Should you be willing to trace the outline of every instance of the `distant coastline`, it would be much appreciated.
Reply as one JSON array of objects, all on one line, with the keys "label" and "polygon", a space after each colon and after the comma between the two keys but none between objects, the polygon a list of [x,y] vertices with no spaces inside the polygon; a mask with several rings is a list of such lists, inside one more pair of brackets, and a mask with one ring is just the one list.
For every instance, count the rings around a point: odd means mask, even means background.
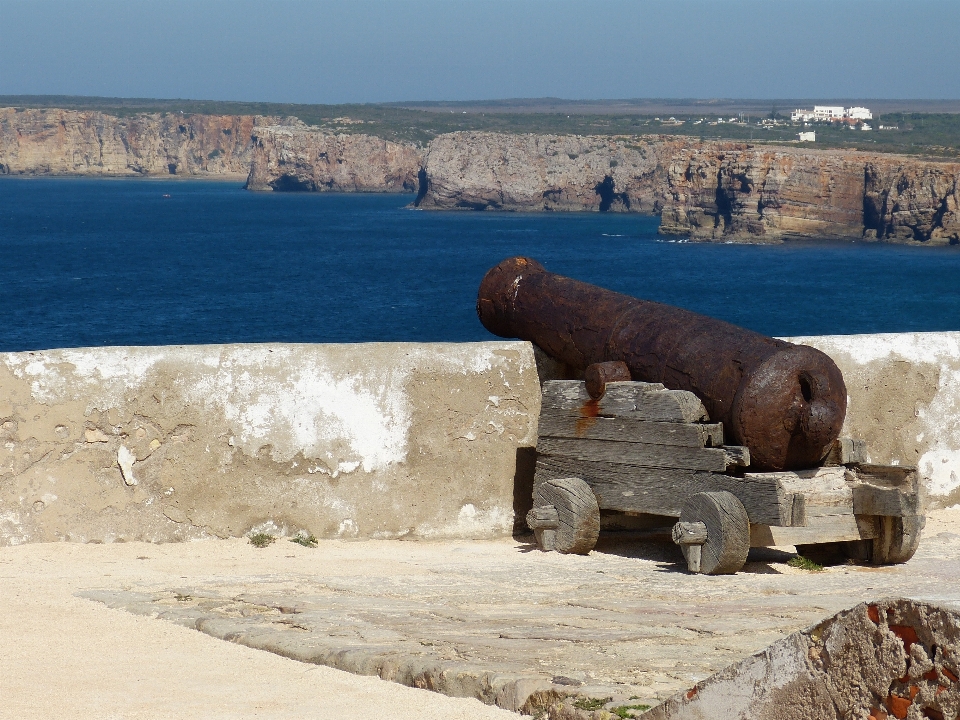
[{"label": "distant coastline", "polygon": [[94,110],[1,108],[0,113],[0,175],[51,176],[245,178],[247,189],[265,191],[417,192],[415,206],[425,209],[633,212],[660,215],[660,233],[707,241],[776,242],[792,238],[850,238],[921,244],[960,245],[960,163],[920,159],[911,156],[836,149],[813,149],[767,143],[706,140],[676,135],[582,135],[461,132],[440,134],[424,145],[355,132],[334,132],[306,125],[295,117],[161,113],[114,115]]}]

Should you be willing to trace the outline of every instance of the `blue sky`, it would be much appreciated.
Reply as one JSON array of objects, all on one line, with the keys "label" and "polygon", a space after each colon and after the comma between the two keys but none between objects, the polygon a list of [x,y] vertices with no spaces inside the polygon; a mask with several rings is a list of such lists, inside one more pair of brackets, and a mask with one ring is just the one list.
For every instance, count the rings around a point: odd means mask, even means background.
[{"label": "blue sky", "polygon": [[577,0],[130,0],[0,0],[0,94],[61,94],[322,103],[422,100],[464,100],[554,96],[573,99],[624,98],[960,98],[960,0]]}]

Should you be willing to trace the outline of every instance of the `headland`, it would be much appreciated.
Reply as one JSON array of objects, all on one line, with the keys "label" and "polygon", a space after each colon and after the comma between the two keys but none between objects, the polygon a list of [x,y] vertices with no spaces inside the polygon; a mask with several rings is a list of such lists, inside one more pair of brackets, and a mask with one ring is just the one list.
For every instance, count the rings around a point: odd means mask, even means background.
[{"label": "headland", "polygon": [[292,116],[163,113],[111,114],[97,110],[0,108],[0,175],[163,176],[245,179],[248,190],[270,191],[416,192],[414,206],[424,209],[632,212],[660,215],[660,233],[723,242],[775,242],[795,238],[837,238],[935,245],[960,244],[960,162],[902,154],[752,141],[713,140],[673,134],[553,134],[462,131],[437,134],[426,142],[382,137],[350,128],[349,118],[338,118],[339,126],[310,126]]}]

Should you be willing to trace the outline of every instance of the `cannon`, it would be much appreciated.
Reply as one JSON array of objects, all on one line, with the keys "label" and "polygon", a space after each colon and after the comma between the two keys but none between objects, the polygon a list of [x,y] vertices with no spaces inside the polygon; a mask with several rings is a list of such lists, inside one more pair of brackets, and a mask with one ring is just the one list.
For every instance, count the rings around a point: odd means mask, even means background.
[{"label": "cannon", "polygon": [[[846,411],[847,392],[841,372],[828,356],[813,348],[771,338],[732,324],[669,305],[642,300],[548,272],[541,264],[529,258],[515,257],[503,261],[486,273],[478,292],[477,311],[482,324],[495,335],[532,341],[548,354],[580,374],[591,368],[586,381],[591,394],[602,393],[606,378],[661,383],[668,389],[689,391],[701,399],[712,421],[722,423],[725,437],[749,449],[752,470],[779,471],[814,467],[825,457],[840,434]],[[629,376],[618,375],[619,362],[624,364]]]},{"label": "cannon", "polygon": [[533,341],[554,358],[568,365],[583,380],[546,380],[542,387],[532,508],[525,518],[541,550],[587,554],[599,539],[602,512],[616,523],[631,515],[645,526],[649,537],[670,540],[679,545],[689,572],[710,574],[735,573],[745,564],[750,547],[793,546],[808,558],[847,559],[883,564],[907,562],[916,551],[924,522],[916,467],[870,465],[864,441],[838,437],[846,410],[846,391],[841,374],[830,358],[815,349],[777,340],[682,309],[625,296],[548,272],[532,259],[510,258],[489,271],[481,283],[477,309],[482,323],[495,334]]}]

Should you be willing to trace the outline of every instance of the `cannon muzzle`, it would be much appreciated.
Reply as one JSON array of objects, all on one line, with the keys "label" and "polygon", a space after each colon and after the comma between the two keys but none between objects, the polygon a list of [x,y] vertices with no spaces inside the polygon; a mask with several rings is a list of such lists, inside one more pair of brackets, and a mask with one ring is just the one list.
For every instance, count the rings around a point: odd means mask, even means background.
[{"label": "cannon muzzle", "polygon": [[798,469],[815,466],[824,457],[839,434],[845,418],[847,393],[841,372],[828,356],[813,348],[777,340],[731,324],[676,307],[632,297],[551,273],[533,259],[514,257],[503,261],[486,274],[479,288],[477,311],[482,324],[495,335],[531,340],[551,356],[580,373],[594,363],[614,361],[625,362],[633,380],[662,383],[670,389],[689,390],[701,398],[712,420],[723,422],[727,439],[750,448],[752,468],[760,470]]}]

